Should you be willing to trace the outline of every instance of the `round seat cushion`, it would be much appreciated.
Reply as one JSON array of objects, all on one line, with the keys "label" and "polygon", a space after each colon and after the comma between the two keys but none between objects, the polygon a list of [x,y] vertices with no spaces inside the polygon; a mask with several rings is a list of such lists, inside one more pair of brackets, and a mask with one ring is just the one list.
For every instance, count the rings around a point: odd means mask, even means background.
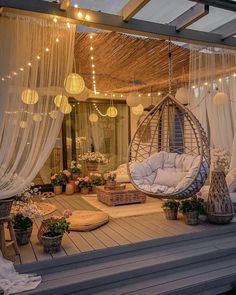
[{"label": "round seat cushion", "polygon": [[99,227],[109,221],[109,215],[103,212],[97,211],[77,210],[72,212],[72,214],[67,220],[70,224],[69,229],[73,231],[89,231]]}]

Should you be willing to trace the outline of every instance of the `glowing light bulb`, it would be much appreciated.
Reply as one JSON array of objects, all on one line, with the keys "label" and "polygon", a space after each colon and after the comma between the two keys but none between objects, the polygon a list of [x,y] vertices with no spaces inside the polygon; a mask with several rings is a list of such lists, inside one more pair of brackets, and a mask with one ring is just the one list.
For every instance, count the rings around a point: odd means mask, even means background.
[{"label": "glowing light bulb", "polygon": [[95,71],[93,69],[92,73],[95,74]]},{"label": "glowing light bulb", "polygon": [[56,40],[54,40],[58,43],[59,42],[59,38],[56,38]]},{"label": "glowing light bulb", "polygon": [[79,11],[77,16],[78,16],[79,19],[82,19],[83,17],[83,16],[82,12]]},{"label": "glowing light bulb", "polygon": [[92,76],[93,79],[95,79],[95,76]]},{"label": "glowing light bulb", "polygon": [[37,57],[38,61],[40,58],[40,56],[38,54]]},{"label": "glowing light bulb", "polygon": [[20,68],[20,71],[24,71],[24,69],[22,68]]},{"label": "glowing light bulb", "polygon": [[49,48],[47,46],[45,49],[46,52],[49,52]]},{"label": "glowing light bulb", "polygon": [[222,82],[222,78],[219,78],[218,81],[221,82]]},{"label": "glowing light bulb", "polygon": [[17,72],[13,72],[13,75],[17,75]]},{"label": "glowing light bulb", "polygon": [[205,82],[204,85],[207,86],[208,84],[208,82]]},{"label": "glowing light bulb", "polygon": [[32,65],[30,61],[28,64],[28,66],[31,66]]},{"label": "glowing light bulb", "polygon": [[6,77],[9,79],[11,79],[11,76],[9,75]]},{"label": "glowing light bulb", "polygon": [[121,94],[120,97],[123,97],[123,94]]},{"label": "glowing light bulb", "polygon": [[105,93],[105,96],[107,96],[107,93]]},{"label": "glowing light bulb", "polygon": [[236,77],[236,73],[235,74],[234,72],[233,77]]},{"label": "glowing light bulb", "polygon": [[159,97],[161,94],[161,92],[158,92]]},{"label": "glowing light bulb", "polygon": [[140,97],[141,97],[141,94],[137,95]]},{"label": "glowing light bulb", "polygon": [[1,78],[2,81],[5,81],[5,78]]},{"label": "glowing light bulb", "polygon": [[92,51],[94,49],[91,45],[90,50]]},{"label": "glowing light bulb", "polygon": [[92,39],[93,39],[93,36],[91,34],[89,38]]},{"label": "glowing light bulb", "polygon": [[94,58],[95,57],[91,56],[91,60],[94,60]]},{"label": "glowing light bulb", "polygon": [[57,21],[57,18],[54,17],[53,20],[54,23],[57,23],[58,19]]},{"label": "glowing light bulb", "polygon": [[93,69],[95,66],[93,63],[92,65]]},{"label": "glowing light bulb", "polygon": [[69,22],[67,22],[67,27],[70,28],[71,26]]},{"label": "glowing light bulb", "polygon": [[151,93],[148,93],[148,97],[152,96],[151,95]]},{"label": "glowing light bulb", "polygon": [[194,89],[197,87],[194,85],[191,87]]},{"label": "glowing light bulb", "polygon": [[86,21],[90,21],[91,18],[90,15],[86,15],[85,18]]},{"label": "glowing light bulb", "polygon": [[78,8],[78,4],[76,4],[75,3],[74,8]]}]

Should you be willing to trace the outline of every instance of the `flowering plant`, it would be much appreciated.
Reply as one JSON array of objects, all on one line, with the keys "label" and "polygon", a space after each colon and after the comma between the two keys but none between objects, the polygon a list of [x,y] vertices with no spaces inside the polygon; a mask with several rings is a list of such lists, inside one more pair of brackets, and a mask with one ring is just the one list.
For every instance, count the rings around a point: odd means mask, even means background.
[{"label": "flowering plant", "polygon": [[69,227],[70,223],[66,220],[65,216],[57,216],[55,215],[50,218],[46,219],[45,221],[47,225],[49,230],[45,235],[53,237],[60,235],[62,235],[66,232],[70,233],[69,232]]},{"label": "flowering plant", "polygon": [[66,209],[63,213],[63,214],[65,218],[69,218],[72,214],[72,211],[70,209]]},{"label": "flowering plant", "polygon": [[76,137],[76,143],[80,146],[85,143],[86,139],[86,137]]},{"label": "flowering plant", "polygon": [[[66,185],[66,184],[68,180],[68,176],[66,176],[68,175],[70,176],[71,175],[70,171],[69,173],[66,172],[66,173],[64,172],[67,171],[67,170],[65,170],[62,172],[57,173],[59,174],[53,174],[55,175],[51,176],[51,182],[53,186],[60,185],[60,186],[65,185]],[[67,175],[66,174],[67,173],[67,174]]]},{"label": "flowering plant", "polygon": [[114,172],[108,172],[110,173],[105,173],[104,175],[104,179],[108,181],[115,181],[116,177],[116,173]]},{"label": "flowering plant", "polygon": [[90,173],[91,182],[92,186],[99,186],[103,185],[103,181],[104,182],[101,174],[99,173]]},{"label": "flowering plant", "polygon": [[16,196],[16,202],[20,202],[27,203],[33,202],[32,199],[34,195],[40,195],[41,193],[41,187],[37,188],[38,187],[34,187],[34,183],[33,182],[25,188],[22,192],[17,195]]},{"label": "flowering plant", "polygon": [[108,163],[108,159],[106,159],[104,155],[99,152],[87,152],[85,153],[84,153],[80,155],[79,156],[78,160],[81,161],[85,161],[94,162],[102,164],[106,164]]},{"label": "flowering plant", "polygon": [[212,159],[213,169],[216,170],[221,170],[225,172],[226,174],[229,170],[230,166],[231,156],[230,152],[220,148],[214,148],[216,149],[212,149]]},{"label": "flowering plant", "polygon": [[77,185],[82,188],[83,187],[88,187],[92,186],[91,181],[91,179],[87,176],[83,177],[85,178],[79,178],[81,177],[77,178],[77,179],[75,183]]},{"label": "flowering plant", "polygon": [[81,164],[77,164],[76,161],[71,161],[70,169],[71,173],[79,173],[77,174],[81,173],[82,164],[81,166]]}]

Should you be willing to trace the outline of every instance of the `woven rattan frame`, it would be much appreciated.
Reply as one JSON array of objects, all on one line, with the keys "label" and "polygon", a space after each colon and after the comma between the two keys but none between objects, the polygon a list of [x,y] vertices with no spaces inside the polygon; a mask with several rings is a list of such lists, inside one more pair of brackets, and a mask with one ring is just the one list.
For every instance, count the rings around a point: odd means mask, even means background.
[{"label": "woven rattan frame", "polygon": [[[197,118],[193,114],[190,110],[185,107],[180,103],[170,94],[168,94],[162,99],[160,103],[151,110],[139,125],[131,141],[128,154],[129,162],[127,165],[130,179],[135,188],[150,196],[161,198],[166,198],[181,199],[190,197],[197,193],[205,183],[208,174],[210,163],[210,152],[208,140],[206,134]],[[135,162],[141,162],[149,158],[153,153],[161,151],[183,153],[196,156],[200,155],[201,158],[197,173],[191,183],[187,186],[173,193],[166,194],[164,193],[155,193],[141,189],[133,180],[130,171],[130,163]],[[179,125],[179,129],[175,132],[175,142],[173,137],[175,125]]]}]

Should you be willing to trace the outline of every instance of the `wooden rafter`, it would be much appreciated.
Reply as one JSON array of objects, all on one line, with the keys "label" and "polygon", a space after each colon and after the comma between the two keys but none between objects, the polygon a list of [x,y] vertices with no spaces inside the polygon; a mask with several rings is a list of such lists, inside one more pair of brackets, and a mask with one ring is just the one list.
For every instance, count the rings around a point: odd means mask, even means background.
[{"label": "wooden rafter", "polygon": [[123,21],[128,21],[144,7],[150,0],[129,0],[128,2],[121,10],[118,14],[123,17]]},{"label": "wooden rafter", "polygon": [[61,0],[60,3],[61,1],[60,5],[60,9],[62,10],[66,10],[70,7],[71,3],[71,1],[69,0]]}]

